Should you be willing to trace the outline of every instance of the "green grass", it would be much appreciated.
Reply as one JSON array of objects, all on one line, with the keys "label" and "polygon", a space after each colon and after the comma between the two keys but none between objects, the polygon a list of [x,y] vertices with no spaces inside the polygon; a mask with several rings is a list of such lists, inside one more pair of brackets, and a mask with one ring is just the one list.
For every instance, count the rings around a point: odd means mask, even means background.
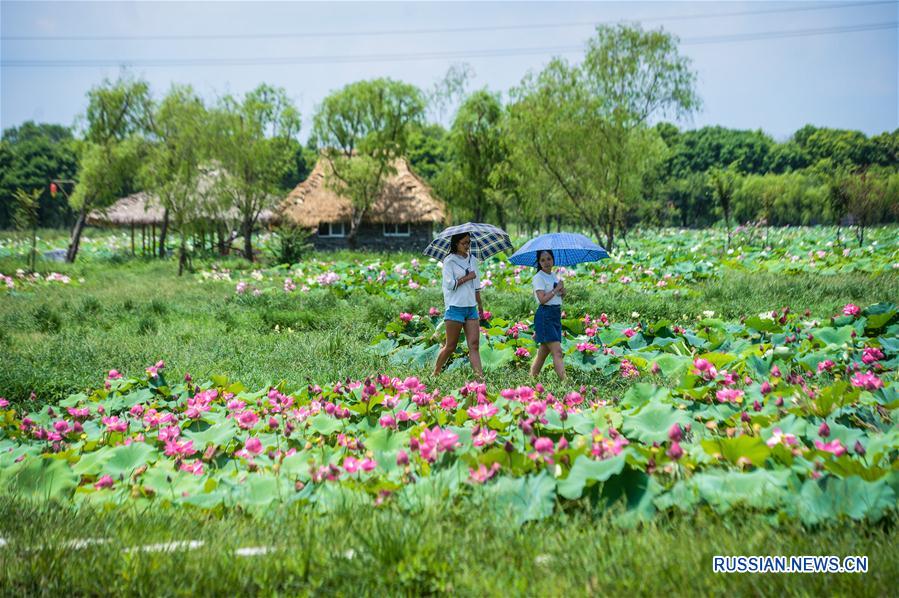
[{"label": "green grass", "polygon": [[[254,388],[284,380],[291,389],[316,381],[361,377],[389,369],[393,375],[418,375],[447,387],[463,384],[470,371],[447,372],[434,381],[429,371],[390,366],[367,350],[371,340],[402,310],[425,314],[429,307],[443,305],[439,290],[427,289],[400,299],[357,296],[341,299],[324,290],[256,297],[235,295],[231,285],[202,282],[191,276],[178,277],[173,263],[138,259],[121,265],[94,262],[66,268],[72,278],[85,278],[82,284],[20,291],[0,300],[0,341],[5,353],[0,373],[0,395],[17,402],[35,392],[40,401],[56,401],[78,391],[97,386],[109,368],[136,374],[162,358],[177,377],[187,372],[201,379],[223,374]],[[573,287],[566,308],[571,314],[606,312],[615,319],[629,319],[635,310],[645,319],[694,317],[706,309],[731,319],[789,305],[794,310],[810,309],[816,317],[829,317],[849,300],[863,305],[899,297],[899,276],[891,272],[879,276],[849,275],[834,277],[737,273],[696,285],[693,296],[664,299],[639,291]],[[485,307],[499,315],[522,314],[533,308],[532,299],[524,288],[517,292],[484,292]],[[524,369],[490,376],[496,384],[519,384],[527,378]],[[593,384],[590,375],[572,372],[573,384]],[[0,271],[14,271],[17,262],[0,259]]]},{"label": "green grass", "polygon": [[[722,518],[709,510],[630,528],[616,527],[608,513],[596,515],[580,510],[521,527],[476,503],[434,506],[412,515],[393,507],[323,514],[311,509],[275,510],[255,519],[235,512],[221,518],[182,511],[141,512],[125,509],[108,513],[28,504],[0,499],[0,519],[8,545],[0,553],[0,585],[8,595],[83,595],[230,595],[257,594],[414,595],[451,592],[461,595],[657,595],[674,591],[679,594],[824,595],[889,595],[899,577],[899,544],[892,519],[873,525],[849,524],[808,529],[787,522],[772,528],[769,521],[750,514]],[[868,574],[712,574],[713,555],[828,555],[868,555]],[[170,552],[124,553],[125,548],[187,540],[205,542],[199,549]],[[67,540],[104,537],[111,542],[76,550],[62,546]],[[261,546],[275,548],[269,555],[234,557],[235,548]]]},{"label": "green grass", "polygon": [[[97,595],[283,594],[392,595],[452,592],[462,595],[525,594],[699,593],[885,595],[894,592],[899,573],[895,514],[877,524],[848,522],[813,529],[748,513],[720,516],[703,508],[695,514],[669,516],[635,528],[619,528],[611,513],[592,513],[588,504],[521,527],[475,500],[435,506],[411,515],[395,506],[348,513],[280,508],[255,517],[239,511],[203,515],[187,510],[101,511],[56,505],[34,505],[8,497],[0,498],[0,535],[9,543],[0,549],[0,593],[7,595]],[[432,386],[458,387],[470,376],[467,368],[432,379],[428,372],[390,365],[368,351],[369,342],[401,311],[424,312],[443,303],[438,290],[428,290],[396,300],[381,297],[341,299],[325,291],[253,297],[235,295],[233,285],[205,284],[190,276],[179,278],[173,261],[92,259],[73,265],[43,263],[42,270],[63,272],[84,283],[25,290],[0,298],[0,394],[17,403],[35,392],[40,402],[54,402],[75,392],[99,386],[110,367],[135,375],[164,358],[170,379],[190,372],[197,380],[223,374],[255,389],[284,379],[289,387],[385,372],[399,376],[420,375]],[[849,300],[860,305],[899,299],[899,275],[755,275],[737,272],[695,286],[691,296],[665,299],[628,289],[572,288],[565,308],[572,314],[605,312],[615,319],[629,319],[635,310],[645,318],[693,319],[705,309],[729,320],[784,306],[826,319]],[[720,555],[869,555],[869,573],[862,575],[718,575],[711,573],[711,557]],[[534,304],[524,288],[520,292],[484,294],[486,308],[501,316],[523,314]],[[203,548],[173,553],[124,554],[124,547],[176,540],[202,540]],[[490,385],[518,385],[528,380],[524,369],[491,375]],[[79,550],[63,548],[63,541],[79,538],[109,538],[112,542]],[[273,546],[273,554],[243,558],[232,556],[235,547]],[[570,386],[596,383],[588,374],[572,370]],[[0,258],[0,272],[14,272],[23,261]],[[607,381],[604,392],[624,391],[622,381]],[[247,269],[250,264],[230,259],[225,267]],[[559,384],[548,374],[543,380],[552,390]],[[343,253],[334,258],[350,260],[361,256]]]}]

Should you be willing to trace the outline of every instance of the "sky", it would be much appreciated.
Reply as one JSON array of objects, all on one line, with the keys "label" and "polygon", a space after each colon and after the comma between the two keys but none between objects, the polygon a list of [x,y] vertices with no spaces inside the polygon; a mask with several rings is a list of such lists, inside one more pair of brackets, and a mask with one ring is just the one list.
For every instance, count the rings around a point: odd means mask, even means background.
[{"label": "sky", "polygon": [[[680,38],[680,49],[698,75],[697,88],[703,108],[678,126],[689,128],[716,125],[739,129],[762,129],[781,142],[805,124],[860,130],[870,136],[899,128],[899,50],[897,1],[789,2],[768,1],[732,2],[260,2],[154,2],[0,1],[0,125],[4,130],[29,120],[73,125],[86,108],[86,92],[107,78],[115,79],[123,69],[150,82],[154,95],[161,98],[173,83],[190,84],[210,103],[225,94],[242,94],[263,83],[284,87],[304,116],[300,138],[307,138],[316,106],[330,93],[353,81],[381,77],[399,79],[427,89],[439,81],[453,64],[467,63],[473,71],[468,90],[484,88],[507,95],[528,71],[538,71],[555,55],[576,62],[583,58],[585,43],[598,23],[638,23],[645,29],[662,28]],[[449,124],[452,110],[431,116]]]}]

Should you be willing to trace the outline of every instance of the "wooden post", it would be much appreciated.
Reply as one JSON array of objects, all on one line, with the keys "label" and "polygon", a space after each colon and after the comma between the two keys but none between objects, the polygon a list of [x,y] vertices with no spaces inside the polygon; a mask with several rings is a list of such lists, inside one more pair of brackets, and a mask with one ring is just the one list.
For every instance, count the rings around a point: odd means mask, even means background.
[{"label": "wooden post", "polygon": [[132,220],[130,224],[131,226],[131,255],[134,256],[135,254],[135,226],[133,220]]},{"label": "wooden post", "polygon": [[156,233],[155,222],[151,223],[151,247],[153,256],[157,255],[156,246],[157,241],[156,237]]}]

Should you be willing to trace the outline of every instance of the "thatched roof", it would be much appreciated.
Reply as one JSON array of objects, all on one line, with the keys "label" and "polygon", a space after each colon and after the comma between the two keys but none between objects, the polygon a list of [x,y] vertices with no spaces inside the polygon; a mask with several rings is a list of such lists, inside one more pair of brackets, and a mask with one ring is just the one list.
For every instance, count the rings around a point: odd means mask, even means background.
[{"label": "thatched roof", "polygon": [[[428,185],[411,171],[405,159],[398,159],[394,164],[397,173],[390,177],[382,194],[367,212],[362,221],[372,223],[404,223],[443,222],[446,215],[444,203],[436,198]],[[337,194],[325,184],[325,177],[330,167],[328,159],[321,157],[309,177],[298,185],[276,209],[276,214],[294,221],[303,227],[317,227],[324,222],[349,222],[352,210],[351,200]]]},{"label": "thatched roof", "polygon": [[160,224],[163,220],[163,210],[156,197],[146,192],[141,191],[120,199],[108,208],[91,211],[87,217],[87,224],[97,226],[124,226],[132,224],[143,225]]},{"label": "thatched roof", "polygon": [[[91,211],[87,217],[87,224],[97,226],[121,226],[162,224],[164,216],[164,210],[159,201],[158,197],[145,191],[141,191],[120,199],[108,207]],[[198,218],[202,220],[223,220],[234,223],[240,222],[240,212],[235,208],[231,208],[225,214],[217,213],[211,206],[204,210],[202,206],[214,191],[214,184],[217,179],[225,174],[222,169],[211,168],[203,170],[197,184],[197,192],[200,196],[198,205],[200,205]],[[273,210],[265,209],[260,213],[258,223],[265,225],[273,219]]]}]

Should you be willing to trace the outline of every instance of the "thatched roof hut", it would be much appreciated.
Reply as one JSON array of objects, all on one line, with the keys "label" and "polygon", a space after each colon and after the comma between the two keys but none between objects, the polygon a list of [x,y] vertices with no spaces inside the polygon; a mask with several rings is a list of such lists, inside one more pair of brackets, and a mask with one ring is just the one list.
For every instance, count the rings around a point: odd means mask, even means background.
[{"label": "thatched roof hut", "polygon": [[[397,173],[390,177],[385,186],[385,190],[366,213],[363,222],[374,224],[411,224],[443,222],[446,217],[445,204],[435,197],[430,187],[411,170],[405,159],[398,159],[394,164]],[[350,200],[337,194],[325,184],[325,177],[330,167],[327,159],[321,157],[307,179],[296,186],[276,210],[277,216],[287,218],[304,227],[317,228],[321,223],[334,222],[349,222],[353,210]]]},{"label": "thatched roof hut", "polygon": [[114,204],[104,209],[97,209],[90,212],[87,217],[87,224],[95,226],[128,226],[132,224],[137,226],[159,224],[163,221],[164,211],[159,203],[158,198],[144,191],[141,191],[117,200]]},{"label": "thatched roof hut", "polygon": [[[91,211],[87,218],[87,224],[97,226],[141,226],[160,225],[164,218],[164,210],[157,196],[147,192],[141,191],[120,199],[108,207]],[[215,209],[215,205],[212,199],[215,193],[215,185],[220,177],[227,176],[227,172],[215,166],[201,168],[196,188],[198,211],[198,219],[209,221],[223,221],[227,223],[238,223],[241,219],[239,211],[233,207],[223,213]],[[265,208],[259,215],[258,222],[266,226],[273,218],[273,211]],[[271,197],[272,204],[275,198]]]}]

